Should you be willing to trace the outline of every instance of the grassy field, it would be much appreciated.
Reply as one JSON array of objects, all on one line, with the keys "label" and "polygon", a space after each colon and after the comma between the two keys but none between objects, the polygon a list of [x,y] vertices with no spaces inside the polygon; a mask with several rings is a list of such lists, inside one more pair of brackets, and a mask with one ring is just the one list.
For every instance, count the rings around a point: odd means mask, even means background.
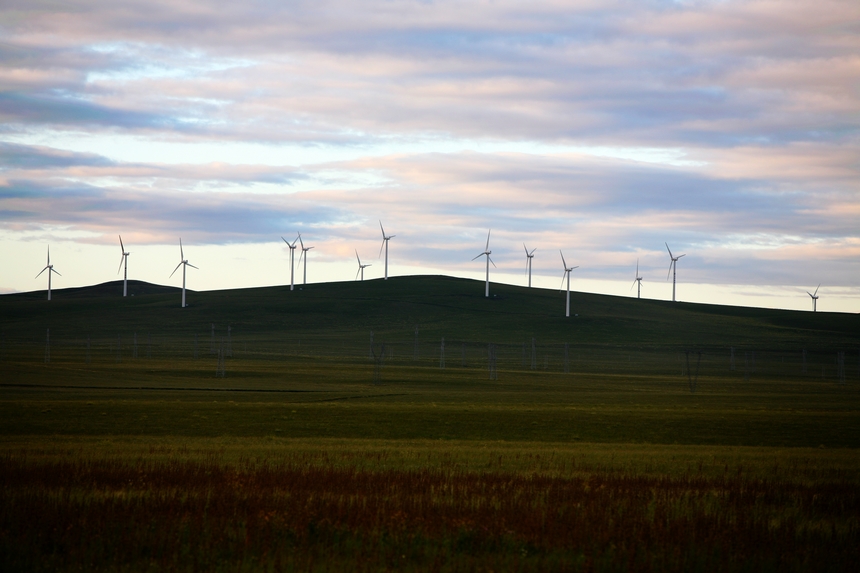
[{"label": "grassy field", "polygon": [[55,292],[51,304],[39,293],[0,296],[0,570],[113,570],[479,571],[858,570],[860,561],[860,316],[780,311],[663,302],[571,293],[574,318],[563,318],[563,293],[497,285],[485,300],[481,283],[444,277],[406,277],[383,281],[188,294],[191,307],[180,310],[177,290],[134,282],[125,301],[117,283]]}]

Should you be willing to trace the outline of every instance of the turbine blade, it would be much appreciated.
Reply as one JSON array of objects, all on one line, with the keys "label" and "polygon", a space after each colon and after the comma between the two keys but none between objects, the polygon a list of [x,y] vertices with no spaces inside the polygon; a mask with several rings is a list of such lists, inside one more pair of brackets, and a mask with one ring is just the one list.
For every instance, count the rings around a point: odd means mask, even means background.
[{"label": "turbine blade", "polygon": [[354,281],[355,280],[357,280],[362,268],[359,264],[359,267],[356,273]]},{"label": "turbine blade", "polygon": [[359,256],[357,252],[357,250],[355,250],[356,257],[359,265],[361,265],[360,257]]},{"label": "turbine blade", "polygon": [[48,245],[47,252],[47,265],[45,266],[50,266],[50,249]]},{"label": "turbine blade", "polygon": [[677,258],[676,256],[676,260],[681,258],[686,255],[684,254],[679,255]]},{"label": "turbine blade", "polygon": [[667,273],[667,281],[671,273],[673,264],[675,263],[675,260],[673,258],[670,263],[668,272]]},{"label": "turbine blade", "polygon": [[817,294],[817,292],[820,287],[820,283],[817,288],[815,290],[814,294],[818,295]]},{"label": "turbine blade", "polygon": [[560,254],[563,262],[563,266],[566,270],[567,269],[566,264],[566,262],[563,256],[563,254],[561,250],[560,249]]},{"label": "turbine blade", "polygon": [[674,258],[670,249],[669,248],[667,243],[663,243],[665,244],[670,255],[670,258]]},{"label": "turbine blade", "polygon": [[565,289],[563,289],[564,285],[564,281],[567,275],[567,271],[566,270],[563,274],[560,285],[559,291],[561,292]]},{"label": "turbine blade", "polygon": [[47,265],[46,267],[41,270],[34,278],[38,278],[43,272],[49,268]]},{"label": "turbine blade", "polygon": [[124,252],[124,246],[121,237],[121,235],[119,235],[119,240],[121,245],[121,249],[124,254],[125,250]]},{"label": "turbine blade", "polygon": [[636,275],[635,275],[637,278],[638,280],[638,271],[639,263],[639,259],[637,258]]},{"label": "turbine blade", "polygon": [[123,263],[125,259],[125,254],[122,255],[120,263],[119,265],[117,274],[119,274],[119,273],[122,268]]},{"label": "turbine blade", "polygon": [[59,275],[60,276],[62,276],[59,272],[52,268],[51,267],[50,271],[55,273]]},{"label": "turbine blade", "polygon": [[184,250],[183,252],[181,237],[180,239],[180,243],[181,259],[184,260]]},{"label": "turbine blade", "polygon": [[379,251],[378,258],[380,258],[381,257],[383,249],[385,245],[386,240],[384,237]]},{"label": "turbine blade", "polygon": [[480,257],[485,255],[485,253],[482,253],[478,255],[471,260],[473,261]]},{"label": "turbine blade", "polygon": [[383,238],[383,239],[385,238],[385,234],[383,226],[381,222],[381,220],[379,220],[379,222]]},{"label": "turbine blade", "polygon": [[200,269],[192,264],[188,263],[187,264],[186,262],[187,266],[189,266],[198,270]]},{"label": "turbine blade", "polygon": [[306,249],[304,250],[310,250],[316,247],[311,246],[313,247],[309,247]]},{"label": "turbine blade", "polygon": [[304,245],[301,236],[300,232],[298,235],[298,239],[300,243],[302,249],[304,250]]},{"label": "turbine blade", "polygon": [[282,236],[281,236],[282,239],[288,246],[289,244],[288,240],[287,242],[286,239]]},{"label": "turbine blade", "polygon": [[497,268],[494,262],[488,254],[487,256],[489,261],[493,264],[494,268]]},{"label": "turbine blade", "polygon": [[176,267],[172,273],[171,273],[169,278],[173,276],[174,273],[175,275],[176,270],[178,270],[183,263],[181,261]]},{"label": "turbine blade", "polygon": [[489,250],[489,246],[490,234],[491,230],[492,229],[488,230],[488,235],[485,250],[487,251]]}]

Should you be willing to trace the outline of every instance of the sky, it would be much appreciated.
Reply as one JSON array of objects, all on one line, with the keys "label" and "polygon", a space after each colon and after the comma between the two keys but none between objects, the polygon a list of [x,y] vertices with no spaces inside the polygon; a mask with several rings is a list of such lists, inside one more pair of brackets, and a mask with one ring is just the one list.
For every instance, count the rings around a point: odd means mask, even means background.
[{"label": "sky", "polygon": [[0,7],[0,293],[44,290],[48,246],[57,290],[119,279],[120,234],[128,252],[128,278],[179,286],[180,237],[189,263],[188,288],[202,290],[290,284],[289,242],[300,233],[308,247],[308,283],[354,280],[360,254],[368,280],[382,277],[380,220],[390,236],[389,275],[441,274],[482,280],[488,230],[492,253],[491,282],[526,285],[524,246],[534,251],[533,285],[559,290],[563,273],[560,251],[572,267],[572,290],[633,297],[637,264],[644,298],[672,300],[667,244],[677,256],[677,298],[682,301],[811,310],[810,292],[820,284],[818,311],[860,312],[860,4],[856,0],[646,1],[246,1],[5,0]]}]

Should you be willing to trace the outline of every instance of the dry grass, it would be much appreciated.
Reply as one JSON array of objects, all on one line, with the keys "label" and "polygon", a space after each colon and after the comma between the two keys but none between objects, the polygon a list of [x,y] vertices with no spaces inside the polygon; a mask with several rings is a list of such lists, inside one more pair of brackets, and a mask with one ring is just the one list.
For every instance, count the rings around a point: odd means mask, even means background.
[{"label": "dry grass", "polygon": [[117,570],[456,571],[511,570],[534,571],[856,570],[860,559],[860,487],[856,478],[857,466],[843,451],[828,457],[814,451],[788,451],[757,462],[756,451],[629,446],[605,453],[600,446],[517,445],[343,442],[262,442],[247,444],[201,441],[184,446],[165,440],[147,447],[139,441],[88,444],[69,441],[48,447],[24,443],[6,444],[0,464],[0,566],[4,571]]}]

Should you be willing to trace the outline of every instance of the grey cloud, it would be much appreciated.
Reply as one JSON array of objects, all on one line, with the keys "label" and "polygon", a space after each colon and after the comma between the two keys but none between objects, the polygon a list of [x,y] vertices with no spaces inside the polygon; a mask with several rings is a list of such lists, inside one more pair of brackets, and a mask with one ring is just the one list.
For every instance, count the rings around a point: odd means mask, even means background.
[{"label": "grey cloud", "polygon": [[62,168],[76,166],[90,166],[103,167],[112,166],[116,163],[100,155],[88,153],[78,153],[46,147],[30,146],[4,142],[0,142],[0,170],[9,168],[24,169]]},{"label": "grey cloud", "polygon": [[[617,2],[585,7],[503,4],[492,8],[468,3],[419,5],[369,2],[346,9],[340,4],[304,3],[218,6],[195,3],[147,4],[77,6],[69,11],[70,25],[61,30],[53,19],[35,16],[22,28],[11,27],[12,39],[33,29],[50,30],[70,44],[63,50],[44,51],[38,67],[72,69],[81,80],[62,84],[71,94],[94,94],[82,83],[86,73],[132,70],[155,63],[193,73],[200,86],[178,78],[172,94],[134,92],[139,107],[127,112],[96,103],[77,103],[35,90],[5,106],[22,121],[93,124],[131,129],[174,129],[204,135],[268,140],[355,141],[348,133],[381,134],[447,133],[466,136],[642,142],[707,144],[729,146],[744,142],[812,141],[842,137],[859,123],[851,114],[807,108],[802,119],[795,111],[805,97],[857,100],[841,87],[850,67],[820,84],[804,82],[805,74],[783,73],[782,85],[772,85],[756,77],[783,62],[806,62],[817,57],[825,68],[851,57],[851,29],[838,20],[838,2],[822,17],[793,2],[778,7],[755,3],[694,4]],[[212,70],[198,64],[212,58],[246,58],[254,64],[238,71]],[[226,102],[223,110],[212,109],[193,98],[209,89]],[[277,70],[284,61],[321,62],[298,74]],[[116,42],[122,38],[127,48],[95,53],[87,45]],[[165,108],[159,98],[166,94],[177,99]],[[807,30],[803,42],[796,42],[798,30]],[[817,19],[815,28],[803,25],[810,17]]]},{"label": "grey cloud", "polygon": [[59,126],[82,125],[89,125],[105,127],[121,127],[131,129],[147,128],[176,129],[189,127],[174,117],[135,110],[118,109],[83,100],[72,94],[50,94],[7,92],[0,94],[0,113],[7,123],[46,124]]},{"label": "grey cloud", "polygon": [[269,240],[287,228],[334,224],[350,218],[350,214],[333,207],[316,205],[289,196],[218,193],[196,193],[143,192],[124,189],[109,189],[80,184],[53,185],[30,180],[13,180],[0,189],[0,225],[57,225],[79,229],[112,229],[121,226],[136,229],[156,240],[182,232],[200,241],[216,244]]}]

